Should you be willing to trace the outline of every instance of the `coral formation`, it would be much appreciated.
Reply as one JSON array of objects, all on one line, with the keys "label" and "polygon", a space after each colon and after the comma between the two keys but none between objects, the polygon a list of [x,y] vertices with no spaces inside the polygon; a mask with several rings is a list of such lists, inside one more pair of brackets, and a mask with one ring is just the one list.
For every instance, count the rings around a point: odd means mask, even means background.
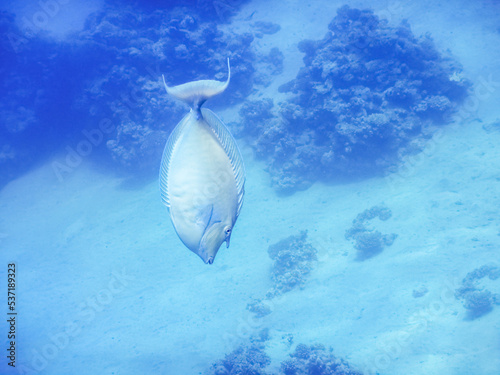
[{"label": "coral formation", "polygon": [[269,256],[274,260],[272,271],[272,278],[274,282],[274,287],[267,293],[266,297],[269,298],[285,293],[297,287],[302,287],[313,266],[313,262],[317,260],[317,250],[307,242],[307,231],[302,231],[299,235],[286,238],[273,245],[269,246],[268,251]]},{"label": "coral formation", "polygon": [[357,256],[357,260],[364,260],[372,257],[380,253],[387,246],[391,246],[397,237],[397,234],[383,234],[379,231],[367,228],[366,223],[378,217],[380,220],[385,221],[389,219],[392,215],[391,211],[387,207],[381,206],[375,206],[357,215],[357,216],[353,221],[352,227],[346,231],[345,238],[348,240],[353,239],[355,242],[354,248],[358,251]]},{"label": "coral formation", "polygon": [[468,273],[462,282],[462,286],[455,291],[455,298],[462,300],[463,305],[467,311],[466,319],[473,320],[478,318],[488,313],[492,310],[494,305],[500,305],[500,294],[490,292],[489,290],[482,288],[478,285],[480,280],[486,277],[491,280],[497,280],[500,276],[500,268],[490,265],[485,265]]},{"label": "coral formation", "polygon": [[[254,71],[253,62],[255,58],[251,45],[254,37],[250,34],[235,34],[221,31],[215,22],[204,21],[196,12],[189,12],[182,8],[166,10],[157,10],[148,14],[123,10],[115,11],[104,11],[94,14],[87,22],[87,27],[80,37],[85,43],[86,48],[93,48],[108,58],[108,67],[98,79],[92,81],[85,94],[79,100],[80,105],[90,107],[94,116],[111,118],[116,125],[116,131],[107,142],[107,146],[114,159],[125,167],[134,171],[147,169],[156,172],[166,138],[173,127],[183,116],[182,106],[166,96],[160,74],[164,72],[168,84],[174,85],[198,79],[227,79],[226,58],[230,59],[232,67],[231,84],[221,102],[216,98],[211,102],[211,106],[230,105],[245,98],[252,91]],[[113,45],[108,46],[110,39]]]},{"label": "coral formation", "polygon": [[272,82],[275,77],[283,72],[284,55],[277,47],[273,47],[268,54],[263,54],[258,60],[255,65],[256,69],[256,73],[254,79],[255,83],[266,87]]},{"label": "coral formation", "polygon": [[415,37],[406,22],[394,28],[368,10],[353,9],[345,6],[339,9],[336,16],[329,25],[329,31],[322,40],[303,40],[298,47],[304,54],[304,66],[295,79],[279,88],[291,95],[290,100],[275,106],[271,100],[260,100],[249,103],[241,110],[242,126],[240,135],[247,138],[259,157],[269,160],[273,184],[279,191],[288,192],[306,188],[316,180],[329,181],[344,178],[360,178],[383,173],[393,168],[403,155],[421,147],[423,139],[430,137],[433,127],[447,123],[467,96],[468,82],[451,78],[460,68],[452,60],[440,56],[429,36]]},{"label": "coral formation", "polygon": [[264,303],[261,299],[257,299],[246,305],[247,306],[247,310],[255,314],[255,317],[260,318],[270,314],[272,311],[269,305]]},{"label": "coral formation", "polygon": [[[63,158],[68,146],[75,150],[78,143],[88,139],[81,132],[95,130],[103,119],[111,121],[113,130],[95,138],[90,152],[85,153],[84,157],[99,161],[100,166],[111,165],[115,171],[121,167],[126,174],[156,176],[162,150],[169,133],[185,112],[184,106],[167,97],[161,81],[161,74],[165,73],[168,84],[174,85],[198,79],[227,79],[226,58],[230,59],[232,67],[231,85],[222,99],[212,101],[211,106],[232,105],[243,100],[251,92],[256,81],[254,64],[256,57],[252,47],[253,35],[249,33],[238,34],[223,30],[218,24],[229,20],[247,0],[224,2],[197,1],[195,5],[188,1],[152,5],[148,3],[129,5],[110,0],[98,11],[88,16],[83,30],[68,36],[63,43],[46,36],[43,31],[29,33],[19,29],[14,16],[4,12],[0,13],[0,30],[7,36],[0,43],[5,56],[0,62],[0,70],[8,73],[3,81],[0,96],[0,164],[2,170],[1,183],[61,150]],[[279,70],[280,54],[273,50],[267,57],[267,65]],[[265,80],[263,73],[259,73],[259,80]]]},{"label": "coral formation", "polygon": [[[345,361],[334,356],[332,348],[326,349],[322,344],[316,344],[309,346],[303,344],[299,344],[288,360],[282,362],[279,370],[279,374],[286,375],[360,375],[361,373],[355,370]],[[271,360],[269,356],[265,353],[263,343],[256,343],[251,339],[248,345],[243,344],[229,354],[222,360],[217,361],[210,369],[210,372],[206,375],[264,375],[274,373],[266,371],[266,367],[270,364]]]},{"label": "coral formation", "polygon": [[247,305],[247,309],[254,314],[256,318],[262,318],[272,313],[272,303],[265,303],[271,300],[275,297],[299,287],[303,287],[313,267],[315,261],[317,261],[317,251],[312,245],[307,242],[307,231],[303,231],[298,235],[294,236],[290,236],[268,247],[268,254],[273,261],[272,272],[273,287],[268,290],[264,299],[255,299]]},{"label": "coral formation", "polygon": [[226,355],[224,359],[220,360],[213,364],[210,370],[210,374],[217,375],[264,375],[268,373],[264,370],[270,363],[270,357],[265,353],[263,345],[258,343],[251,343],[247,345],[241,345],[232,352]]},{"label": "coral formation", "polygon": [[290,354],[291,359],[283,361],[281,364],[280,373],[284,375],[301,375],[305,374],[324,375],[361,375],[361,373],[351,368],[349,364],[343,360],[336,358],[333,354],[333,350],[331,347],[328,351],[322,344],[317,344],[309,346],[300,343],[296,348],[294,353]]}]

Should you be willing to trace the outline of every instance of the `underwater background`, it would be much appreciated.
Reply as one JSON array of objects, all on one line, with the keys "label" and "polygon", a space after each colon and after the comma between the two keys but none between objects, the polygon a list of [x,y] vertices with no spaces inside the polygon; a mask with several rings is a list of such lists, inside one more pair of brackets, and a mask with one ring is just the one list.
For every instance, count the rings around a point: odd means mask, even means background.
[{"label": "underwater background", "polygon": [[[22,0],[1,5],[0,20],[0,266],[2,302],[0,374],[253,374],[380,374],[499,375],[500,366],[500,4],[497,0],[459,1],[308,1],[218,0],[214,1]],[[231,61],[231,81],[227,91],[203,105],[219,115],[236,139],[246,166],[245,200],[228,249],[223,244],[213,265],[207,265],[181,243],[160,200],[158,174],[162,152],[169,134],[190,108],[166,94],[160,75],[173,85],[201,79],[227,79],[226,58]],[[16,263],[16,367],[8,365],[7,264]]]}]

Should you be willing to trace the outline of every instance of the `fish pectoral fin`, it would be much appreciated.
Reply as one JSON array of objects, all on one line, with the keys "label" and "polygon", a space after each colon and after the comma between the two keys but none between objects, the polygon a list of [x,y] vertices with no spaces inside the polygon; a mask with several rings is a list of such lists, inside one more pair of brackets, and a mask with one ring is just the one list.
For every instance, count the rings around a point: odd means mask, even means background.
[{"label": "fish pectoral fin", "polygon": [[200,224],[204,226],[204,232],[206,232],[208,227],[209,226],[212,219],[213,213],[213,203],[212,205],[208,205],[203,209],[201,210],[197,220]]},{"label": "fish pectoral fin", "polygon": [[208,205],[203,209],[201,210],[199,215],[197,221],[199,224],[204,226],[204,232],[205,234],[208,230],[211,225],[212,226],[217,223],[221,222],[221,218],[215,213],[213,204],[209,205]]}]

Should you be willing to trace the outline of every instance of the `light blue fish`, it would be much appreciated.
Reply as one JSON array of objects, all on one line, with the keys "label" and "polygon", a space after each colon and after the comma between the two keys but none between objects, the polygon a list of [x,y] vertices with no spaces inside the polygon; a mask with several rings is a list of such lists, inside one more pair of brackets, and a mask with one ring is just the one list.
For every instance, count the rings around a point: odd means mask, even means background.
[{"label": "light blue fish", "polygon": [[230,68],[228,59],[228,77],[226,82],[211,80],[198,80],[169,88],[163,79],[167,93],[191,105],[191,110],[178,124],[167,141],[163,154],[160,173],[160,192],[163,203],[168,207],[172,223],[180,239],[190,250],[199,255],[205,263],[212,264],[223,241],[229,246],[232,231],[241,209],[243,201],[245,178],[244,164],[236,142],[222,121],[211,111],[201,107],[206,100],[223,92],[228,86],[230,79]]}]

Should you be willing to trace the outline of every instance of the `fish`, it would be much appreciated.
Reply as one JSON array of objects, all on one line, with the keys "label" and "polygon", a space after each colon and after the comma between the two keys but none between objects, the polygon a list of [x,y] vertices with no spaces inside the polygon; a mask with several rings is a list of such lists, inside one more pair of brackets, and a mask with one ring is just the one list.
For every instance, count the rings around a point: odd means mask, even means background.
[{"label": "fish", "polygon": [[224,241],[229,248],[232,231],[242,208],[246,175],[242,156],[234,137],[215,113],[202,106],[208,99],[224,92],[230,81],[230,63],[227,59],[228,75],[226,82],[214,80],[200,80],[169,87],[163,76],[163,83],[168,94],[190,105],[190,111],[176,126],[167,140],[162,156],[159,179],[161,201],[167,206],[173,226],[179,238],[187,248],[196,254],[207,264],[212,264],[219,249]]}]

